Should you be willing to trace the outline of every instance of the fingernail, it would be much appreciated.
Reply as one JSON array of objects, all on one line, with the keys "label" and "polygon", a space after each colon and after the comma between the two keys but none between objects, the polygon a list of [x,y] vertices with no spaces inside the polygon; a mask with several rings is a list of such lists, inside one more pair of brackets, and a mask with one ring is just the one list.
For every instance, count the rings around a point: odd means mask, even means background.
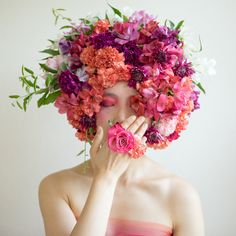
[{"label": "fingernail", "polygon": [[141,121],[144,121],[146,119],[144,118],[146,117],[142,116],[140,117]]},{"label": "fingernail", "polygon": [[137,116],[134,115],[130,116],[130,119],[136,119],[136,117]]}]

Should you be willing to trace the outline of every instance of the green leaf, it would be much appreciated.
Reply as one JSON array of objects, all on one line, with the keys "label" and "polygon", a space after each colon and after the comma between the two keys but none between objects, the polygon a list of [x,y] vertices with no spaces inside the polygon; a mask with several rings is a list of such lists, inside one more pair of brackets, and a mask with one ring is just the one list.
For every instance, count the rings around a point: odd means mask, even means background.
[{"label": "green leaf", "polygon": [[74,26],[66,25],[64,26],[62,26],[59,30],[70,28],[74,29]]},{"label": "green leaf", "polygon": [[67,69],[67,64],[64,62],[62,62],[61,66],[60,64],[60,69],[63,71]]},{"label": "green leaf", "polygon": [[48,74],[45,82],[46,87],[50,86],[51,83],[54,78],[52,74]]},{"label": "green leaf", "polygon": [[17,104],[20,109],[23,109],[19,102],[17,100],[16,102]]},{"label": "green leaf", "polygon": [[58,14],[55,18],[55,24],[56,26],[59,18],[59,15]]},{"label": "green leaf", "polygon": [[61,8],[58,8],[54,10],[58,11],[65,11],[65,9]]},{"label": "green leaf", "polygon": [[46,50],[40,51],[38,52],[45,53],[46,53],[53,56],[60,55],[59,50],[48,49],[44,49]]},{"label": "green leaf", "polygon": [[36,88],[40,88],[38,87],[40,86],[36,85],[38,77],[35,77],[34,84],[33,82],[34,88],[35,93],[36,92]]},{"label": "green leaf", "polygon": [[24,67],[24,70],[28,72],[29,74],[33,75],[35,73],[33,71],[26,67]]},{"label": "green leaf", "polygon": [[47,92],[48,93],[49,92],[49,88],[45,88],[38,90],[35,92],[35,96],[37,94],[41,94]]},{"label": "green leaf", "polygon": [[[165,26],[170,28],[173,29],[175,28],[175,24],[170,20],[166,19],[165,22]],[[169,23],[169,27],[168,25]]]},{"label": "green leaf", "polygon": [[53,44],[55,43],[55,41],[50,39],[47,40]]},{"label": "green leaf", "polygon": [[177,30],[181,28],[184,22],[184,20],[183,20],[179,22],[175,28]]},{"label": "green leaf", "polygon": [[23,77],[24,75],[24,66],[22,65],[21,70]]},{"label": "green leaf", "polygon": [[37,101],[38,107],[38,108],[42,106],[43,104],[44,106],[45,99],[48,93],[48,91]]},{"label": "green leaf", "polygon": [[127,16],[123,15],[123,20],[124,22],[128,22],[129,20],[129,18]]},{"label": "green leaf", "polygon": [[25,76],[21,76],[23,77],[19,77],[22,82],[27,85],[31,87],[34,87],[34,84],[29,80],[27,80]]},{"label": "green leaf", "polygon": [[9,98],[19,98],[21,96],[17,95],[10,95]]},{"label": "green leaf", "polygon": [[49,94],[48,97],[47,96],[44,100],[44,105],[48,104],[53,103],[56,99],[61,93],[60,89],[59,91],[55,91],[55,92]]},{"label": "green leaf", "polygon": [[110,22],[109,18],[106,11],[105,15],[105,19],[106,19]]},{"label": "green leaf", "polygon": [[27,99],[25,97],[23,104],[24,111],[26,111],[26,109]]},{"label": "green leaf", "polygon": [[67,17],[64,17],[62,18],[63,20],[72,21],[72,19]]},{"label": "green leaf", "polygon": [[73,40],[73,36],[81,35],[77,32],[75,32],[67,35],[64,35],[64,38],[68,40]]},{"label": "green leaf", "polygon": [[40,67],[44,70],[48,72],[50,72],[56,74],[57,72],[57,70],[55,70],[49,67],[45,64],[43,64],[39,63]]},{"label": "green leaf", "polygon": [[84,153],[85,151],[85,149],[84,149],[78,153],[77,156],[78,156]]},{"label": "green leaf", "polygon": [[205,90],[202,86],[200,82],[196,83],[194,80],[193,83],[205,94],[206,94]]},{"label": "green leaf", "polygon": [[108,3],[108,4],[112,9],[115,14],[122,18],[122,14],[119,10],[112,6]]},{"label": "green leaf", "polygon": [[202,50],[202,44],[200,36],[199,35],[199,39],[200,47],[199,52],[203,51]]}]

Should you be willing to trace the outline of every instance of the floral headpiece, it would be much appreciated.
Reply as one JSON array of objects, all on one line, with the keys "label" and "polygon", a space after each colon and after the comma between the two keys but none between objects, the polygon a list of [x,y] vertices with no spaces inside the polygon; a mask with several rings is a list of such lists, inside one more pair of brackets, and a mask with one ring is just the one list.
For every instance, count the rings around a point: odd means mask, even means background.
[{"label": "floral headpiece", "polygon": [[[96,134],[96,115],[100,110],[103,100],[104,89],[114,86],[119,81],[127,81],[128,85],[137,90],[137,94],[130,98],[130,103],[137,116],[143,115],[151,119],[151,125],[145,133],[147,146],[156,149],[166,148],[169,143],[178,138],[182,130],[186,129],[191,112],[199,108],[198,101],[200,90],[206,93],[197,78],[199,64],[194,65],[194,59],[202,49],[201,40],[199,50],[188,48],[182,34],[184,20],[175,25],[172,21],[166,20],[163,25],[154,17],[142,10],[133,12],[130,16],[126,16],[119,10],[111,6],[113,14],[107,12],[103,18],[97,16],[90,18],[81,18],[79,24],[73,23],[71,19],[64,17],[60,12],[65,9],[54,9],[53,13],[58,21],[60,16],[71,23],[60,28],[67,31],[56,40],[49,40],[51,43],[50,47],[40,52],[50,54],[45,58],[46,62],[39,64],[44,74],[40,76],[45,82],[44,88],[38,84],[38,78],[32,70],[23,66],[21,80],[23,88],[25,86],[27,94],[23,97],[18,95],[9,96],[15,99],[18,106],[26,111],[26,107],[33,95],[43,94],[38,101],[38,107],[52,103],[59,109],[60,114],[66,113],[68,121],[76,130],[76,137],[82,141],[91,142]],[[20,104],[19,99],[23,99],[23,105]]]}]

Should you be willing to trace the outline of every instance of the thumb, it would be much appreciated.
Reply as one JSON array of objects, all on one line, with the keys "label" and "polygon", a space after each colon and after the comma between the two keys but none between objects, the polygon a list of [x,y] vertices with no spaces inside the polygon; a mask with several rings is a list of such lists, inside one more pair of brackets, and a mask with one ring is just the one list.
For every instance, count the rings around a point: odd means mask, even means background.
[{"label": "thumb", "polygon": [[90,149],[90,152],[93,156],[99,149],[99,147],[103,138],[103,128],[100,126],[98,126],[96,135],[95,135],[93,143]]}]

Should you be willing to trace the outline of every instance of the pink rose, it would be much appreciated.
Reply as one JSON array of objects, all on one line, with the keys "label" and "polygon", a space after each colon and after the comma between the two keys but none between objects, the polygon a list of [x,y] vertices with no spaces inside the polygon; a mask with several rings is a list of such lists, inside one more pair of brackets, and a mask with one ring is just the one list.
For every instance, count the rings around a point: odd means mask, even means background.
[{"label": "pink rose", "polygon": [[109,148],[115,152],[124,153],[126,153],[134,147],[134,137],[132,133],[126,130],[118,123],[117,123],[110,128],[109,127],[108,134],[108,144]]}]

